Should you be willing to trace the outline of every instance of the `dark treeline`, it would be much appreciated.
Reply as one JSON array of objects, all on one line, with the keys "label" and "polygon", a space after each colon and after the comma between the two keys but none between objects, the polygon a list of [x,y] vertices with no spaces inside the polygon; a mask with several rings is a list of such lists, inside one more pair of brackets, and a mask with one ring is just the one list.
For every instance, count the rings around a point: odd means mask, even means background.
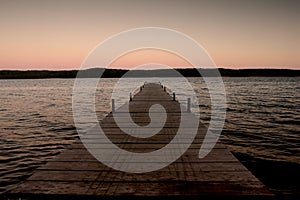
[{"label": "dark treeline", "polygon": [[[180,74],[186,77],[197,77],[201,76],[199,70],[203,76],[216,76],[215,70],[209,69],[176,69],[177,73],[174,72],[174,70],[163,69],[159,70],[136,70],[128,71],[130,70],[113,69],[93,68],[91,69],[83,70],[78,73],[78,70],[62,71],[35,70],[26,71],[10,70],[4,70],[0,71],[0,79],[32,79],[55,78],[74,78],[78,75],[82,78],[95,78],[99,77],[106,78],[118,78],[124,75],[127,77],[178,77]],[[252,76],[261,77],[295,77],[300,76],[300,70],[278,69],[241,69],[237,70],[220,68],[219,71],[222,76],[235,77],[248,77]]]}]

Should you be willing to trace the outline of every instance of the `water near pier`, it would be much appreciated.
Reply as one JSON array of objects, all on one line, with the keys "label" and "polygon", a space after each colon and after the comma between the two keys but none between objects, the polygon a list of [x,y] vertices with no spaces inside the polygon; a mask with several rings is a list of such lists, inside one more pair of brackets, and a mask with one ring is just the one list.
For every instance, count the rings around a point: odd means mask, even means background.
[{"label": "water near pier", "polygon": [[[224,78],[228,104],[226,122],[222,137],[223,141],[238,157],[252,171],[268,186],[276,193],[283,194],[294,194],[299,192],[300,140],[300,111],[299,107],[300,99],[300,78],[267,78]],[[44,80],[0,80],[1,103],[0,108],[0,134],[1,161],[0,170],[0,192],[4,191],[25,178],[31,174],[33,170],[62,151],[67,144],[71,144],[77,136],[72,117],[72,95],[73,79],[46,79]],[[97,88],[96,107],[99,118],[103,118],[110,110],[110,96],[117,79],[103,79]],[[209,95],[204,83],[200,78],[188,78],[199,97],[199,103],[194,102],[193,106],[199,106],[202,121],[207,124],[209,120]],[[185,90],[175,78],[170,78],[163,83],[174,89],[180,101],[184,103],[188,97],[184,96]],[[124,90],[132,85],[140,85],[134,79],[128,79],[127,84],[123,84]],[[116,99],[117,105],[128,98],[128,96],[120,96]],[[87,121],[86,126],[91,125]]]}]

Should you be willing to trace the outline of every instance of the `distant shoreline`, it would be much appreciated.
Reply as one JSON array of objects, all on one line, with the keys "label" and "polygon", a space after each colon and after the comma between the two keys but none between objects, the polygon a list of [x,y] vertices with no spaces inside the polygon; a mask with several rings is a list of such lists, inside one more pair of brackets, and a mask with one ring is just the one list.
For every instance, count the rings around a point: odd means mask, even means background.
[{"label": "distant shoreline", "polygon": [[[83,70],[81,73],[81,78],[96,78],[100,77],[105,78],[119,78],[126,74],[127,77],[137,78],[140,77],[178,77],[168,69],[146,70],[131,70],[133,71],[119,69],[90,68],[92,69]],[[0,79],[38,79],[61,78],[76,78],[78,70],[65,70],[61,71],[41,70],[30,70],[26,71],[16,70],[0,70]],[[300,70],[284,69],[229,69],[219,68],[219,71],[222,77],[300,77]],[[198,70],[206,76],[214,77],[217,74],[214,74],[212,69],[176,69],[179,73],[186,77],[201,77]]]}]

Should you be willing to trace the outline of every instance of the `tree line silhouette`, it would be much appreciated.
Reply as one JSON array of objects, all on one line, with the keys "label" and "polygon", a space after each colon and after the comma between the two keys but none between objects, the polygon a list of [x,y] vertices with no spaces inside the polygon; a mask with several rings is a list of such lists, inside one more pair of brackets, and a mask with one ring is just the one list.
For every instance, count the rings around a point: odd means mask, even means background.
[{"label": "tree line silhouette", "polygon": [[[178,69],[175,70],[179,73],[177,74],[172,73],[169,69],[143,70],[134,70],[114,69],[94,68],[83,70],[80,71],[80,78],[96,78],[100,77],[105,78],[119,78],[126,74],[126,77],[178,77],[180,73],[184,77],[200,77],[201,75],[208,76],[216,76],[218,75],[215,70],[211,69],[196,69],[194,68]],[[30,70],[26,71],[12,70],[2,70],[0,73],[0,79],[34,79],[57,78],[76,78],[79,71],[77,70],[54,71],[48,70]],[[300,70],[280,69],[229,69],[219,68],[219,72],[221,76],[230,77],[295,77],[300,76]],[[200,75],[199,70],[201,73]]]}]

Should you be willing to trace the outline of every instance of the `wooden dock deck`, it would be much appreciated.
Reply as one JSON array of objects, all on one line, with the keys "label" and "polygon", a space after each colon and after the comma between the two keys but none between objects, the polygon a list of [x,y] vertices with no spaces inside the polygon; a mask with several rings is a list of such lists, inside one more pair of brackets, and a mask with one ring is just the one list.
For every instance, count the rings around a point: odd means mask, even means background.
[{"label": "wooden dock deck", "polygon": [[[165,197],[180,198],[216,197],[255,198],[259,197],[268,198],[274,196],[251,172],[246,169],[220,141],[215,146],[213,150],[203,159],[199,159],[198,154],[206,132],[206,128],[200,124],[196,137],[187,151],[177,160],[168,166],[156,171],[144,173],[129,173],[118,171],[108,167],[95,159],[86,149],[80,140],[69,146],[66,150],[43,166],[39,168],[25,181],[9,192],[8,196],[14,198],[40,199],[65,198],[95,199],[108,198],[142,197],[159,198]],[[150,121],[148,113],[150,106],[157,103],[163,105],[167,112],[167,120],[163,129],[157,134],[148,138],[136,138],[121,131],[116,124],[111,113],[101,121],[101,126],[108,138],[115,144],[128,151],[137,152],[150,152],[162,148],[173,138],[178,129],[180,118],[180,104],[164,91],[160,84],[148,83],[144,87],[129,103],[131,117],[136,124],[143,125],[147,125]],[[116,111],[122,117],[122,107]],[[89,141],[97,148],[95,141],[91,140]],[[124,114],[124,124],[126,127],[127,120]],[[138,129],[132,127],[132,131],[138,131]],[[156,163],[151,163],[147,165],[155,165]],[[147,163],[147,159],[143,162]]]}]

